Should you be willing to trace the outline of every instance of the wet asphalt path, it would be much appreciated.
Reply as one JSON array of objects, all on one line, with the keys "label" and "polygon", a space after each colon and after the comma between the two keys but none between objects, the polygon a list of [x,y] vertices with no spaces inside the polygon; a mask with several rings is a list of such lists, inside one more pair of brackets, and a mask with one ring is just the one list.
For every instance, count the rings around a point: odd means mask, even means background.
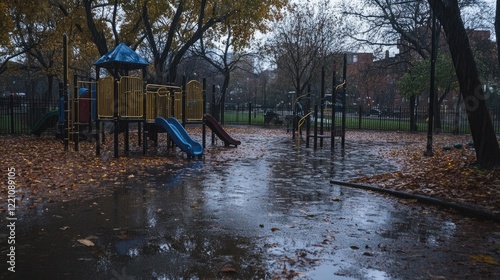
[{"label": "wet asphalt path", "polygon": [[[290,135],[277,134],[269,136],[254,134],[235,136],[244,143],[239,148],[211,147],[203,160],[185,160],[180,152],[170,156],[179,157],[180,168],[174,172],[165,172],[165,166],[149,171],[149,175],[122,182],[124,187],[108,197],[96,197],[88,201],[51,204],[35,213],[26,214],[19,222],[16,278],[2,271],[2,279],[284,279],[294,277],[298,279],[500,279],[500,266],[487,263],[488,257],[500,263],[500,226],[496,223],[471,219],[435,208],[370,192],[330,184],[330,179],[349,180],[358,176],[394,171],[398,167],[379,156],[378,151],[389,146],[384,141],[367,143],[351,138],[343,153],[338,147],[332,156],[328,147],[316,151],[297,147]],[[96,245],[88,248],[76,241],[85,238]],[[1,243],[2,255],[6,255],[6,243]]]}]

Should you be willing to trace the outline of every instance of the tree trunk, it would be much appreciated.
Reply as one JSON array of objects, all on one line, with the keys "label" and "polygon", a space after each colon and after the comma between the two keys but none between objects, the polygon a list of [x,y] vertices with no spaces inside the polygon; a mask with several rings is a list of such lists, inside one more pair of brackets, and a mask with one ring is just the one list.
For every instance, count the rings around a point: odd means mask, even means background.
[{"label": "tree trunk", "polygon": [[219,102],[221,113],[221,123],[224,124],[225,102],[226,95],[230,80],[230,71],[227,67],[224,72],[224,79],[223,84],[221,90],[221,97]]},{"label": "tree trunk", "polygon": [[469,123],[475,148],[478,165],[483,168],[487,168],[500,164],[500,149],[497,141],[495,132],[486,106],[484,93],[479,79],[479,75],[464,25],[461,18],[457,0],[444,1],[440,0],[428,0],[437,17],[441,23],[444,29],[455,69],[460,86],[460,91],[466,106]]},{"label": "tree trunk", "polygon": [[47,74],[48,88],[46,94],[43,98],[46,99],[52,99],[53,95],[53,89],[54,75],[50,74]]},{"label": "tree trunk", "polygon": [[91,35],[98,50],[101,56],[107,53],[108,51],[107,43],[105,35],[103,31],[99,31],[94,21],[92,11],[92,1],[90,0],[85,0],[84,3],[87,23],[87,27],[89,28]]},{"label": "tree trunk", "polygon": [[[500,34],[500,0],[497,0],[496,3],[496,7],[495,26],[495,33],[498,34]],[[497,36],[497,56],[499,65],[500,67],[500,40],[498,40],[498,35]]]}]

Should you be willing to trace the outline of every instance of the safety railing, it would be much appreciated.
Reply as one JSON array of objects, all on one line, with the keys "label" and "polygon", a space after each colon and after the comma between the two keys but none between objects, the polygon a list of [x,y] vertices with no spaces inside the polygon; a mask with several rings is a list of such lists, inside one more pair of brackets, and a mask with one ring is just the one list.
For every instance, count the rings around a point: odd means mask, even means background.
[{"label": "safety railing", "polygon": [[301,128],[308,118],[313,112],[312,111],[308,113],[301,118],[299,120],[297,124],[297,146],[300,147],[301,132]]},{"label": "safety railing", "polygon": [[155,117],[159,117],[168,118],[171,114],[172,103],[171,94],[173,92],[180,92],[181,88],[179,87],[162,85],[152,84],[148,84],[146,87],[146,117],[147,121],[153,121]]}]

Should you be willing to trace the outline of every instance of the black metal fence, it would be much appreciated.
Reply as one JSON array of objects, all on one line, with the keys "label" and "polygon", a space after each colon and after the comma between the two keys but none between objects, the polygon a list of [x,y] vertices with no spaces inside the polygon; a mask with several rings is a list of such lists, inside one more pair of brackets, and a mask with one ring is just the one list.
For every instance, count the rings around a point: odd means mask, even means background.
[{"label": "black metal fence", "polygon": [[29,133],[33,126],[48,112],[57,109],[58,103],[57,99],[45,99],[20,96],[9,96],[5,97],[0,97],[0,134],[24,134]]},{"label": "black metal fence", "polygon": [[[18,96],[8,96],[0,98],[0,134],[27,134],[40,119],[47,113],[57,109],[58,99],[46,99]],[[346,129],[382,130],[393,131],[410,131],[410,110],[406,108],[393,108],[364,110],[360,108],[346,108]],[[259,125],[277,127],[285,127],[290,124],[292,112],[290,108],[266,108],[244,105],[226,108],[224,112],[224,124],[253,125]],[[453,110],[443,110],[439,113],[441,132],[470,133],[467,115],[464,109]],[[427,131],[427,124],[428,108],[417,107],[415,111],[415,123],[418,131]],[[496,132],[500,134],[500,108],[490,109],[490,115]],[[323,124],[325,130],[330,130],[332,123],[332,109],[327,107],[324,111]],[[309,117],[312,125],[315,119],[321,124],[321,115],[319,111],[316,118],[314,114]],[[341,113],[337,111],[335,125],[340,126],[342,120]],[[221,116],[215,116],[219,121]]]},{"label": "black metal fence", "polygon": [[[346,129],[353,129],[380,130],[393,131],[410,131],[410,112],[409,108],[364,109],[349,107],[346,110]],[[253,108],[250,106],[236,106],[236,108],[226,109],[224,113],[224,124],[246,125],[286,126],[292,118],[293,111],[273,108]],[[439,125],[434,127],[445,133],[470,133],[469,123],[465,109],[449,109],[439,111]],[[414,112],[414,124],[417,131],[427,131],[428,123],[428,108],[421,107],[417,107]],[[500,133],[500,108],[492,108],[489,111],[496,133]],[[323,120],[323,125],[325,130],[330,130],[332,123],[332,112],[331,108],[324,109]],[[335,124],[337,127],[341,125],[342,120],[341,107],[336,111]],[[320,109],[318,109],[317,118],[314,113],[309,117],[312,125],[316,119],[319,126],[321,122],[321,116]]]}]

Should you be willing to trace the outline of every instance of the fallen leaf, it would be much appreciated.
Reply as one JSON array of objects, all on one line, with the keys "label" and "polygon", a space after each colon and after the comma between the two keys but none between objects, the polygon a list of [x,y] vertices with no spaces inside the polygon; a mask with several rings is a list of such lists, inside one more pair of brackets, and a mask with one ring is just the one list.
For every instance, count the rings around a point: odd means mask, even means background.
[{"label": "fallen leaf", "polygon": [[235,268],[231,267],[225,267],[219,270],[221,271],[218,272],[227,273],[235,273],[238,271]]},{"label": "fallen leaf", "polygon": [[476,261],[481,262],[483,262],[492,265],[500,266],[500,263],[495,260],[492,256],[479,254],[480,255],[470,255],[470,258]]},{"label": "fallen leaf", "polygon": [[87,239],[78,239],[77,241],[82,244],[88,247],[95,246],[95,244],[91,241]]}]

